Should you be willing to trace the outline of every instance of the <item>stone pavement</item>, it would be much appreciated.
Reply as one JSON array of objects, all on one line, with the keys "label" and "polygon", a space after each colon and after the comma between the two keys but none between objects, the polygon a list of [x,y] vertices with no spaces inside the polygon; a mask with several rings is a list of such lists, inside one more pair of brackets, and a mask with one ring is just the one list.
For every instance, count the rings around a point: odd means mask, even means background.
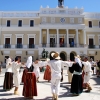
[{"label": "stone pavement", "polygon": [[[99,100],[100,96],[100,78],[97,78],[95,75],[91,77],[91,78],[90,82],[93,88],[93,89],[90,93],[86,93],[84,92],[79,96],[73,97],[70,93],[70,84],[67,83],[68,81],[67,71],[65,69],[64,71],[64,80],[61,84],[60,91],[59,100]],[[37,83],[38,92],[38,96],[33,98],[35,98],[35,100],[52,100],[51,96],[52,98],[51,92],[50,83],[46,82],[48,81],[43,80],[43,73],[41,73],[40,81],[41,82]],[[14,88],[10,91],[5,92],[4,90],[3,92],[3,88],[2,86],[4,78],[4,73],[3,73],[1,74],[0,75],[0,100],[26,100],[22,95],[23,85],[20,85],[19,92],[20,90],[20,95],[18,96],[13,95]],[[22,76],[22,71],[21,74]]]}]

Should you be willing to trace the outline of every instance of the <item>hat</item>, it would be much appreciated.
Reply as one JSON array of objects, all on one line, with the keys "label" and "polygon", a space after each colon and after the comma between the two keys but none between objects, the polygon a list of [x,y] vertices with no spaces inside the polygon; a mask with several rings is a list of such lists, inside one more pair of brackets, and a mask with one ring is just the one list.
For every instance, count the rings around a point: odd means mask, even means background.
[{"label": "hat", "polygon": [[61,59],[58,52],[54,52],[56,53],[51,53],[51,56],[55,59]]},{"label": "hat", "polygon": [[76,57],[80,59],[81,59],[79,55],[76,55],[78,56],[74,56]]}]

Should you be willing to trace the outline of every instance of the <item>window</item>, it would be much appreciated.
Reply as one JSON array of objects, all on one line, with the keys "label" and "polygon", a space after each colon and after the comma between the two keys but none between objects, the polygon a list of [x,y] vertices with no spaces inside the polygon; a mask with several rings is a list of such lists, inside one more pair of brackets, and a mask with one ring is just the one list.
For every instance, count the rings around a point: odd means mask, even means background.
[{"label": "window", "polygon": [[51,17],[51,23],[55,23],[55,18],[53,17]]},{"label": "window", "polygon": [[10,20],[7,20],[7,27],[10,27]]},{"label": "window", "polygon": [[100,27],[100,20],[99,22],[99,29]]},{"label": "window", "polygon": [[10,38],[5,38],[5,48],[10,48]]},{"label": "window", "polygon": [[29,48],[34,48],[34,38],[29,38]]},{"label": "window", "polygon": [[16,48],[22,48],[22,38],[17,38],[17,43]]},{"label": "window", "polygon": [[78,23],[82,23],[82,18],[78,18]]},{"label": "window", "polygon": [[18,22],[18,26],[21,27],[22,25],[22,20],[19,20]]},{"label": "window", "polygon": [[74,18],[70,18],[70,23],[74,23]]},{"label": "window", "polygon": [[34,26],[34,20],[30,20],[30,27]]},{"label": "window", "polygon": [[92,21],[89,21],[89,27],[92,28]]},{"label": "window", "polygon": [[42,23],[46,23],[46,17],[43,17],[42,19]]}]

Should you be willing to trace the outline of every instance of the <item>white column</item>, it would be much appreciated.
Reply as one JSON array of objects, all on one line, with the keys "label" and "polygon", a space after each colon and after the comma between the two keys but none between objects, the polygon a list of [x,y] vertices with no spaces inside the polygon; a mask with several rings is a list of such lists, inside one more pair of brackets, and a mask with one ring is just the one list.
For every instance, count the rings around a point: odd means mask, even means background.
[{"label": "white column", "polygon": [[39,40],[39,45],[42,46],[42,42],[41,44],[42,40],[41,42],[42,38],[42,29],[40,29],[40,33]]},{"label": "white column", "polygon": [[[0,49],[1,49],[1,40],[2,40],[1,37],[3,37],[1,36],[1,28],[0,28]],[[2,27],[2,26],[1,26]]]},{"label": "white column", "polygon": [[67,47],[69,47],[69,31],[70,30],[66,29],[66,34],[67,38],[66,36],[67,40]]},{"label": "white column", "polygon": [[49,46],[49,29],[47,29],[47,44],[46,44],[48,48]]},{"label": "white column", "polygon": [[84,34],[84,40],[83,38],[84,42],[84,45],[86,45],[86,32],[87,31],[83,30]]},{"label": "white column", "polygon": [[79,46],[79,42],[78,33],[78,29],[76,29],[76,42],[77,48]]},{"label": "white column", "polygon": [[59,47],[59,29],[57,29],[57,47]]}]

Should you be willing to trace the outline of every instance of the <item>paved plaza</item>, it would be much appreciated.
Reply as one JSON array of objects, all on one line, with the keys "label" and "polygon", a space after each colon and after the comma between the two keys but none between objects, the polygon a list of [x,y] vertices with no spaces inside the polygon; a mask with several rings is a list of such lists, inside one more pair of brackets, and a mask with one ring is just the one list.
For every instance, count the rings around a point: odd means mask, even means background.
[{"label": "paved plaza", "polygon": [[[70,84],[68,84],[68,80],[67,71],[65,68],[64,73],[64,80],[61,84],[60,91],[59,100],[99,100],[100,96],[100,78],[98,78],[94,75],[92,76],[90,82],[93,88],[93,89],[90,93],[86,93],[84,92],[79,96],[73,97],[70,93]],[[38,92],[38,96],[33,98],[36,100],[52,100],[51,96],[52,98],[51,92],[50,83],[46,82],[48,81],[43,80],[43,73],[41,73],[40,81],[41,82],[37,83]],[[16,96],[12,93],[14,92],[14,88],[10,91],[3,91],[3,87],[2,86],[4,79],[4,69],[3,71],[0,75],[0,100],[26,100],[22,95],[23,85],[20,85],[19,92],[20,90],[20,95],[18,96]],[[21,70],[21,74],[22,76],[22,72]]]}]

